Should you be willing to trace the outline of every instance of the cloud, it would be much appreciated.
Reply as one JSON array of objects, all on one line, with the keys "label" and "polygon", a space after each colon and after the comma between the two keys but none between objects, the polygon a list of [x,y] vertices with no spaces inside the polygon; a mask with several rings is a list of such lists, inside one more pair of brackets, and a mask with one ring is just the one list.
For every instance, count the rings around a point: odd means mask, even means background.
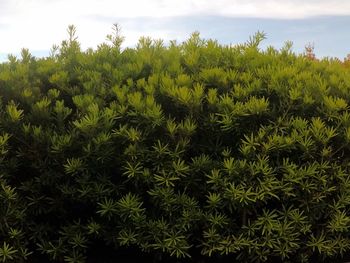
[{"label": "cloud", "polygon": [[93,0],[19,0],[15,1],[9,0],[0,0],[0,10],[8,10],[0,12],[4,13],[10,10],[20,13],[22,16],[40,13],[50,14],[57,18],[59,14],[62,19],[74,16],[100,14],[107,16],[125,17],[132,18],[143,16],[152,17],[163,17],[193,15],[216,15],[239,16],[278,18],[303,18],[312,16],[327,15],[350,15],[350,1],[346,0],[242,0],[157,0],[150,0],[146,1],[142,0],[101,0],[97,1]]},{"label": "cloud", "polygon": [[87,0],[84,9],[85,12],[90,13],[98,12],[107,15],[113,15],[123,17],[137,17],[141,16],[158,17],[192,15],[214,15],[237,16],[285,18],[303,18],[312,16],[327,15],[350,15],[350,1],[346,0],[265,0],[197,0],[157,0],[147,1],[133,0],[123,1],[101,0],[97,6],[90,5],[91,1]]},{"label": "cloud", "polygon": [[150,1],[136,0],[121,1],[105,0],[100,0],[98,5],[94,5],[95,1],[86,0],[84,6],[81,11],[88,14],[98,13],[106,15],[112,15],[122,17],[138,17],[142,16],[155,17],[183,16],[188,15],[218,15],[247,17],[288,18],[303,18],[312,16],[327,15],[350,15],[350,1],[346,0],[263,0],[193,0],[154,0]]},{"label": "cloud", "polygon": [[309,1],[301,0],[268,0],[264,1],[254,0],[248,0],[244,1],[236,0],[216,0],[209,4],[207,9],[209,9],[209,5],[212,11],[217,14],[231,16],[242,16],[266,18],[274,18],[287,19],[304,18],[313,16],[330,15],[350,15],[350,2],[345,0],[307,0]]},{"label": "cloud", "polygon": [[[83,48],[93,47],[105,40],[105,36],[111,32],[112,23],[119,22],[123,29],[123,33],[126,37],[126,45],[134,45],[140,36],[147,35],[157,38],[170,39],[183,39],[188,36],[190,29],[199,29],[203,33],[216,37],[218,32],[223,25],[220,21],[227,18],[226,23],[233,23],[231,28],[242,28],[242,25],[235,24],[230,18],[257,18],[272,19],[272,28],[278,28],[280,21],[275,19],[289,20],[294,21],[317,16],[350,16],[350,1],[346,0],[241,0],[157,0],[73,0],[0,0],[0,53],[17,53],[23,46],[32,50],[47,50],[54,44],[59,44],[66,36],[66,29],[69,24],[77,25],[79,38]],[[258,23],[264,20],[249,20]],[[261,29],[269,24],[263,23]],[[215,18],[208,21],[207,17]],[[244,23],[251,23],[246,19]],[[304,29],[308,27],[304,24]]]},{"label": "cloud", "polygon": [[13,1],[11,1],[1,0],[0,3],[0,14],[4,14],[8,12],[12,9],[13,9],[14,4]]}]

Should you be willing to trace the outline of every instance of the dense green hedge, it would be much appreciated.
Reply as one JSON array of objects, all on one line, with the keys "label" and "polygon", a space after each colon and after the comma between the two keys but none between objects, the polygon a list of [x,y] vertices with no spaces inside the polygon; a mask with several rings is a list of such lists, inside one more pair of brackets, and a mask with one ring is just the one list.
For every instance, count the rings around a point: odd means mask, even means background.
[{"label": "dense green hedge", "polygon": [[109,42],[83,52],[75,36],[75,27],[69,27],[69,39],[53,49],[49,58],[36,59],[24,48],[20,59],[10,56],[9,61],[0,65],[0,262],[116,262],[123,257],[127,263],[136,258],[168,262],[334,262],[348,255],[350,248],[350,111],[350,71],[336,59],[317,60],[293,53],[289,42],[280,50],[270,47],[260,51],[259,46],[265,35],[258,33],[243,45],[224,46],[213,40],[204,40],[196,33],[183,43],[170,42],[169,46],[158,40],[141,38],[135,48],[120,49],[122,39],[117,28],[108,38]]}]

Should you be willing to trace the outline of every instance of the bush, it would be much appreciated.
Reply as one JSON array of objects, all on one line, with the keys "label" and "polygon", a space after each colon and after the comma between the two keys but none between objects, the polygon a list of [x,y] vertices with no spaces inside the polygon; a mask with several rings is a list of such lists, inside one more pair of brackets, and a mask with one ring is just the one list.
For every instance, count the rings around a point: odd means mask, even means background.
[{"label": "bush", "polygon": [[135,48],[121,49],[122,38],[117,27],[113,35],[95,50],[82,51],[75,35],[75,27],[69,28],[69,39],[54,47],[49,57],[36,59],[24,48],[20,59],[10,55],[9,62],[0,64],[0,214],[0,262],[112,262],[123,257],[130,261],[133,257],[158,262],[328,262],[338,260],[348,255],[350,247],[350,154],[350,72],[338,59],[317,60],[293,53],[289,42],[280,50],[270,47],[261,51],[258,44],[266,37],[259,32],[245,44],[224,46],[213,40],[203,40],[196,32],[184,43],[171,42],[167,47],[160,41],[142,37]]}]

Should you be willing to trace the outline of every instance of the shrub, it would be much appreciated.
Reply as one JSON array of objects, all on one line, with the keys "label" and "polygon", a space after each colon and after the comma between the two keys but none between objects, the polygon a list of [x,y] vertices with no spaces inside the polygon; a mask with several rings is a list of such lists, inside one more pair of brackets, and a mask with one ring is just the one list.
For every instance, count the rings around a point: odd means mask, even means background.
[{"label": "shrub", "polygon": [[265,36],[259,32],[245,44],[224,46],[213,40],[203,40],[196,32],[184,43],[171,42],[167,46],[161,41],[142,37],[135,48],[121,49],[122,38],[118,27],[108,38],[110,42],[99,45],[97,50],[82,51],[75,35],[75,27],[69,28],[69,39],[54,47],[49,57],[37,59],[24,49],[20,59],[10,55],[9,62],[0,64],[0,214],[0,262],[111,262],[122,257],[145,256],[154,261],[224,262],[328,262],[344,258],[350,250],[350,178],[349,174],[350,130],[349,100],[350,72],[340,61],[331,59],[311,60],[306,56],[293,53],[289,42],[280,50],[270,47],[260,51],[259,44]]}]

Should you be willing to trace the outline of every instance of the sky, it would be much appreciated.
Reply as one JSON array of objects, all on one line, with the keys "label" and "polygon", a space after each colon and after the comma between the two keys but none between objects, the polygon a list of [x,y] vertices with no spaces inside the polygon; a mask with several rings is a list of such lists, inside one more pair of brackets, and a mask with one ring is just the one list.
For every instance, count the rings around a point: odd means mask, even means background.
[{"label": "sky", "polygon": [[123,46],[135,46],[140,36],[146,36],[167,41],[176,39],[180,42],[186,40],[192,32],[199,31],[203,37],[216,39],[223,44],[233,44],[245,42],[249,37],[259,30],[266,32],[267,38],[263,43],[262,48],[271,45],[279,49],[288,40],[294,42],[294,52],[303,52],[305,46],[309,43],[314,44],[316,56],[323,57],[328,56],[343,59],[350,51],[350,25],[350,0],[195,0],[67,0],[0,0],[0,61],[6,60],[7,54],[19,54],[22,48],[28,48],[34,56],[47,56],[53,44],[60,44],[67,36],[66,28],[73,23],[77,28],[78,38],[83,49],[90,47],[95,48],[99,44],[105,41],[107,34],[111,33],[111,28],[114,23],[118,23],[122,29],[122,35],[126,37]]}]

